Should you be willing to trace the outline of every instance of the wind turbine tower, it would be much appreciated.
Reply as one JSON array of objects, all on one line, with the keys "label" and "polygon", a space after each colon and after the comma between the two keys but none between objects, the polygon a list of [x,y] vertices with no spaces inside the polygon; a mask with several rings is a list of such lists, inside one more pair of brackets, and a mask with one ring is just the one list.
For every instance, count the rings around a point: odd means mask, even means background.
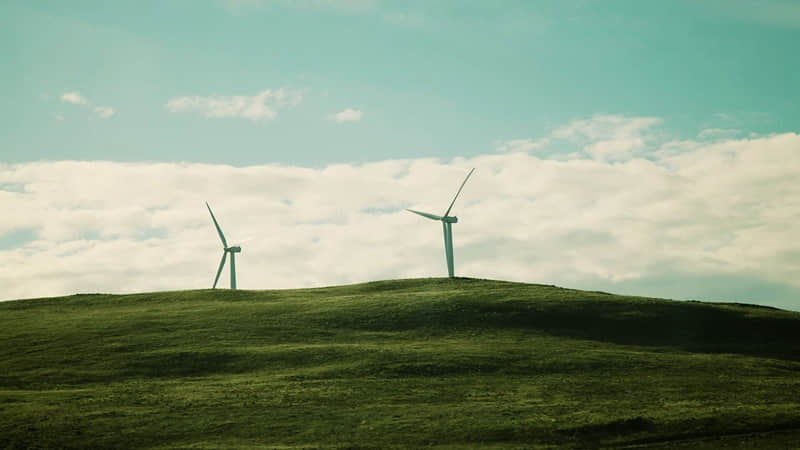
[{"label": "wind turbine tower", "polygon": [[235,255],[235,254],[241,252],[241,247],[238,245],[229,247],[225,237],[208,203],[206,201],[206,205],[216,228],[223,245],[223,254],[212,288],[216,288],[217,283],[224,266],[228,253],[230,253],[230,286],[232,290],[236,289]]},{"label": "wind turbine tower", "polygon": [[441,221],[443,228],[445,252],[449,278],[454,278],[454,261],[453,252],[452,229],[452,224],[458,222],[458,218],[455,216],[448,216],[458,196],[475,169],[472,168],[462,183],[446,212],[441,216],[409,209],[407,211],[411,212],[430,219]]}]

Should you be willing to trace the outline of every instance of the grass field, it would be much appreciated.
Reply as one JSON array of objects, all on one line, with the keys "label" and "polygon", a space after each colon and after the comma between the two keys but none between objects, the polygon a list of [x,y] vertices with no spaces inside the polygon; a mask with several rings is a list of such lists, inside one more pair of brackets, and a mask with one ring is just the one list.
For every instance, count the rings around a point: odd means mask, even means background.
[{"label": "grass field", "polygon": [[621,296],[538,285],[470,279],[417,279],[303,290],[261,291],[205,290],[126,295],[86,295],[0,303],[0,448],[150,448],[399,447],[488,448],[585,447],[790,448],[800,446],[800,313],[746,305],[684,302]]}]

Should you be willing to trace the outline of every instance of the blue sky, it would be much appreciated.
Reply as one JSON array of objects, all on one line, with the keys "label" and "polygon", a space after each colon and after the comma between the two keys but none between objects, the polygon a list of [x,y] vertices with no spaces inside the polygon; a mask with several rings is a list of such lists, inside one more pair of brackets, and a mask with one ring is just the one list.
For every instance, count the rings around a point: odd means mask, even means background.
[{"label": "blue sky", "polygon": [[[474,2],[466,1],[385,2],[364,0],[253,1],[2,2],[2,51],[5,61],[2,108],[4,160],[14,162],[48,159],[71,159],[200,161],[243,165],[275,162],[316,166],[333,162],[358,162],[397,158],[470,156],[490,151],[495,141],[542,136],[573,119],[604,113],[662,117],[666,130],[689,137],[707,128],[746,128],[751,132],[785,132],[800,129],[800,61],[796,56],[800,6],[797,2],[687,1],[651,2],[629,1]],[[209,120],[199,114],[171,114],[164,106],[171,98],[183,96],[252,96],[268,88],[300,91],[303,101],[269,121]],[[82,110],[57,100],[64,92],[78,92],[92,102],[114,108],[113,120],[93,120]],[[325,118],[348,107],[363,111],[361,126],[342,127]]]},{"label": "blue sky", "polygon": [[[291,218],[273,233],[287,235],[311,223],[356,227],[357,217],[305,212],[306,204],[321,210],[341,199],[351,207],[381,212],[381,221],[430,231],[433,265],[389,266],[333,274],[321,261],[316,269],[286,263],[291,271],[275,279],[240,278],[241,287],[303,286],[401,276],[423,276],[442,265],[437,231],[402,215],[403,207],[445,204],[468,167],[477,166],[471,201],[466,188],[462,208],[480,215],[477,204],[511,198],[497,213],[520,215],[531,226],[502,234],[492,228],[493,241],[480,241],[481,226],[455,231],[456,264],[469,274],[669,297],[752,301],[800,309],[796,276],[800,259],[791,243],[795,189],[787,170],[800,168],[797,133],[800,128],[800,63],[800,3],[792,1],[576,1],[178,0],[126,2],[72,1],[7,1],[0,3],[0,52],[4,59],[0,98],[0,203],[21,208],[0,229],[0,259],[22,261],[15,288],[0,297],[67,294],[77,290],[129,291],[139,289],[202,287],[206,282],[205,265],[170,280],[145,282],[146,269],[119,268],[112,277],[84,278],[80,269],[47,272],[63,256],[106,245],[134,251],[150,239],[192,244],[180,230],[207,227],[202,200],[216,200],[222,214],[241,215],[249,205],[224,197],[283,193],[272,211]],[[234,179],[262,170],[285,182],[225,185],[204,179],[218,172]],[[508,266],[494,255],[505,245],[524,241],[531,245]],[[116,207],[110,199],[121,192],[140,204],[146,221]],[[163,199],[198,203],[171,222],[158,219],[160,211],[185,210]],[[376,174],[391,176],[398,183],[365,199]],[[620,227],[675,245],[654,249],[647,239],[626,241]],[[535,173],[513,179],[514,165],[559,174],[573,184]],[[128,192],[123,180],[182,193]],[[413,179],[435,192],[395,193]],[[561,221],[541,209],[544,205],[564,209]],[[318,245],[293,249],[295,254],[319,254]],[[243,228],[258,235],[257,220],[251,218]],[[338,199],[327,200],[314,189],[337,193]],[[380,245],[391,247],[398,237],[386,235]],[[377,242],[353,241],[347,245],[373,247]],[[174,184],[153,183],[156,176],[169,177]],[[615,185],[603,200],[590,197]],[[239,262],[247,276],[246,251]],[[327,259],[342,250],[331,245]],[[121,224],[126,216],[140,228]],[[103,232],[110,225],[126,231]],[[625,192],[641,190],[641,199]]]}]

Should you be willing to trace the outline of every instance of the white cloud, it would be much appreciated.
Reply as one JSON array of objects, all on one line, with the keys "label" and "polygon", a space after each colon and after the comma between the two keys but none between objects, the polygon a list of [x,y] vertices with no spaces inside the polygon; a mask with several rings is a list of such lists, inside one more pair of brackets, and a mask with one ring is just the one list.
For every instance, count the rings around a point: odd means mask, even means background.
[{"label": "white cloud", "polygon": [[110,107],[98,106],[97,106],[93,108],[93,110],[98,116],[105,119],[110,117],[114,115],[115,113],[114,109]]},{"label": "white cloud", "polygon": [[376,0],[273,0],[271,1],[296,8],[311,9],[324,9],[335,10],[350,13],[360,13],[374,10],[376,6]]},{"label": "white cloud", "polygon": [[85,105],[89,103],[83,96],[76,92],[68,92],[61,95],[61,100],[65,102],[74,104],[79,105]]},{"label": "white cloud", "polygon": [[426,17],[420,14],[407,12],[396,11],[392,11],[383,14],[384,21],[393,24],[407,26],[412,26],[416,27],[426,24]]},{"label": "white cloud", "polygon": [[498,142],[495,148],[498,152],[504,153],[515,152],[532,152],[543,148],[550,142],[550,138],[542,138],[540,139],[516,139]]},{"label": "white cloud", "polygon": [[720,139],[731,138],[741,134],[741,131],[736,129],[708,128],[701,131],[698,135],[698,139]]},{"label": "white cloud", "polygon": [[271,120],[276,117],[278,110],[299,104],[302,100],[302,93],[282,88],[275,90],[266,89],[252,96],[237,95],[233,96],[222,96],[214,95],[205,97],[201,96],[188,96],[171,98],[165,106],[172,113],[197,112],[209,118],[243,118],[255,121],[264,120]]},{"label": "white cloud", "polygon": [[649,117],[628,117],[616,115],[599,115],[589,119],[576,120],[564,127],[557,129],[552,133],[553,137],[584,144],[583,149],[596,160],[614,161],[628,159],[644,148],[650,135],[646,134],[647,130],[653,126],[660,123],[660,119]]},{"label": "white cloud", "polygon": [[376,0],[221,0],[222,5],[229,11],[233,13],[239,13],[256,9],[262,9],[275,6],[282,7],[305,10],[325,10],[351,14],[356,13],[363,13],[373,11],[376,7]]},{"label": "white cloud", "polygon": [[[102,119],[107,119],[114,115],[115,111],[112,107],[95,105],[85,97],[79,93],[74,91],[61,94],[60,99],[64,102],[81,106],[89,109]],[[59,120],[63,120],[63,116],[59,119],[57,115],[57,119]]]},{"label": "white cloud", "polygon": [[[618,115],[598,115],[591,118],[574,120],[566,125],[555,129],[547,137],[534,139],[526,138],[500,141],[495,144],[495,150],[502,153],[509,152],[534,152],[545,155],[549,158],[562,160],[577,159],[587,156],[598,161],[624,161],[640,155],[646,148],[652,150],[653,145],[662,137],[650,131],[652,127],[660,123],[661,119],[649,117],[630,117]],[[578,147],[567,153],[563,147],[564,143]]]},{"label": "white cloud", "polygon": [[762,0],[759,4],[759,8],[754,8],[752,3],[746,0],[712,0],[709,4],[714,7],[718,13],[749,22],[771,26],[791,28],[800,28],[800,6],[795,0]]},{"label": "white cloud", "polygon": [[363,113],[361,110],[349,108],[346,109],[337,113],[332,115],[331,118],[333,120],[340,123],[347,122],[356,122],[361,120]]},{"label": "white cloud", "polygon": [[[444,162],[432,159],[386,161],[360,165],[338,164],[319,169],[271,165],[242,167],[202,164],[84,162],[40,162],[0,166],[0,209],[15,212],[0,223],[0,236],[19,230],[34,230],[37,239],[0,250],[2,299],[87,292],[123,292],[210,287],[221,254],[220,244],[203,202],[209,201],[231,243],[254,235],[237,260],[240,288],[253,289],[316,286],[390,278],[446,275],[439,225],[402,210],[407,207],[435,213],[444,211],[469,167],[477,168],[452,211],[461,219],[454,229],[456,271],[458,275],[607,289],[673,277],[679,287],[682,277],[710,280],[702,286],[733,279],[775,284],[800,293],[800,250],[796,222],[800,212],[800,186],[795,179],[800,160],[800,135],[789,133],[756,138],[685,144],[682,152],[661,151],[667,144],[645,148],[649,159],[635,157],[614,161],[587,158],[558,161],[520,152],[490,154]],[[770,304],[771,298],[726,298],[722,300],[757,300]],[[598,130],[593,133],[600,141],[615,134]],[[786,306],[800,309],[795,296]],[[688,285],[683,295],[698,298]],[[22,188],[2,190],[3,185]],[[227,271],[220,283],[227,285]]]}]

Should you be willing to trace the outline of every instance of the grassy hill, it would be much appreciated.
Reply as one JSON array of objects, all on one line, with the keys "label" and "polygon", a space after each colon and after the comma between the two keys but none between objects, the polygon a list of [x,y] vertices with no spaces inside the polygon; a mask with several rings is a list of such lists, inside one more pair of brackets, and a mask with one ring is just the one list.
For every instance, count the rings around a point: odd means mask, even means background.
[{"label": "grassy hill", "polygon": [[794,447],[800,440],[800,314],[757,306],[673,301],[578,291],[549,286],[469,279],[417,279],[315,289],[272,291],[205,290],[126,295],[85,295],[0,303],[0,448],[129,448],[390,447],[394,446],[489,447],[497,448],[631,446],[711,448]]}]

